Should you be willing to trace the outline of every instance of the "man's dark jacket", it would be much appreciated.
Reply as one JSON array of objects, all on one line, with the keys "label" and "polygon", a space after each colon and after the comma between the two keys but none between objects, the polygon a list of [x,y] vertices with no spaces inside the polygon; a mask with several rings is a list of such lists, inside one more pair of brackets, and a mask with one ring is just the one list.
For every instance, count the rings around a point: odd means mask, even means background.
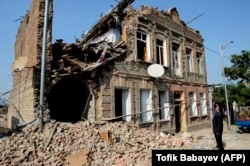
[{"label": "man's dark jacket", "polygon": [[213,125],[213,132],[216,133],[222,134],[223,130],[223,113],[221,112],[216,112],[214,116],[212,121]]}]

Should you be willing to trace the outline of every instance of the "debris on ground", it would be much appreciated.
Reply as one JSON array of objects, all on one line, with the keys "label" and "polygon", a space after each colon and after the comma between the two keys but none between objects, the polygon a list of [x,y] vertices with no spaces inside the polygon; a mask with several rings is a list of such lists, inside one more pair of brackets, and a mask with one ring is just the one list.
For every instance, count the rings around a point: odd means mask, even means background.
[{"label": "debris on ground", "polygon": [[102,123],[86,121],[81,121],[73,124],[69,123],[50,121],[44,125],[42,133],[38,133],[39,125],[37,121],[24,127],[20,133],[12,133],[11,136],[0,138],[0,165],[53,165],[57,166],[66,165],[73,166],[82,165],[86,166],[91,165],[99,166],[97,165],[131,165],[144,166],[151,165],[151,150],[156,149],[212,149],[215,145],[213,136],[205,140],[195,136],[187,132],[181,134],[175,135],[160,133],[156,133],[140,127],[130,122],[104,122]]}]

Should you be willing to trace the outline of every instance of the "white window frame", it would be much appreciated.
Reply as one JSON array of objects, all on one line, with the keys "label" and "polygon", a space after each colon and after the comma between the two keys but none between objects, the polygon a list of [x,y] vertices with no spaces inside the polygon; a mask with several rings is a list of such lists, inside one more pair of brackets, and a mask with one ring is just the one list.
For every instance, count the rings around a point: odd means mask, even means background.
[{"label": "white window frame", "polygon": [[[150,48],[150,38],[148,33],[138,30],[137,29],[137,33],[140,33],[141,34],[141,38],[140,39],[136,33],[136,42],[139,41],[146,43],[146,59],[143,60],[147,62],[151,61]],[[146,35],[144,36],[146,36],[146,40],[144,40],[142,36]],[[138,58],[138,51],[137,53],[137,60]],[[137,47],[136,49],[138,49]]]},{"label": "white window frame", "polygon": [[[122,115],[127,115],[131,114],[131,96],[130,89],[122,89]],[[126,121],[131,121],[131,116],[127,116],[125,117],[121,118]]]},{"label": "white window frame", "polygon": [[167,91],[159,91],[159,95],[160,101],[159,106],[162,106],[159,108],[159,112],[161,116],[160,115],[161,119],[162,120],[166,120],[170,121],[170,112],[171,114],[170,109],[171,111],[170,107],[169,96],[169,92]]},{"label": "white window frame", "polygon": [[153,120],[152,98],[152,90],[146,89],[141,89],[140,92],[140,106],[141,118],[141,122],[152,122]]},{"label": "white window frame", "polygon": [[202,67],[202,62],[201,64],[202,60],[202,56],[201,53],[197,53],[196,55],[197,67],[197,73],[199,74],[203,74]]},{"label": "white window frame", "polygon": [[206,99],[206,94],[204,93],[200,93],[200,103],[201,115],[207,115],[208,114],[207,110]]},{"label": "white window frame", "polygon": [[172,53],[173,62],[174,74],[178,76],[180,76],[180,59],[179,55],[177,51],[173,50]]},{"label": "white window frame", "polygon": [[[167,51],[166,44],[166,40],[161,38],[157,37],[155,42],[156,52],[157,59],[156,60],[157,63],[162,65],[164,66],[168,66]],[[163,61],[160,55],[159,59],[160,61],[161,62],[157,62],[157,61],[159,54],[157,53],[160,52],[162,52]],[[162,45],[158,45],[157,43],[157,39],[158,40],[162,41],[163,44]],[[158,50],[158,52],[156,51]]]},{"label": "white window frame", "polygon": [[194,92],[190,92],[189,95],[190,109],[190,115],[193,116],[198,116],[197,106],[196,95]]},{"label": "white window frame", "polygon": [[186,52],[186,68],[187,72],[192,72],[192,51],[189,49],[187,49]]}]

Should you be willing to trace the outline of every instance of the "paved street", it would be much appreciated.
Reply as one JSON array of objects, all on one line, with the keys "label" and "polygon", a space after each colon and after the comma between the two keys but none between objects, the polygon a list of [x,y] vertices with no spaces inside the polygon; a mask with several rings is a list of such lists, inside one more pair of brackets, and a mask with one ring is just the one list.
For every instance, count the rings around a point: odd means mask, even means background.
[{"label": "paved street", "polygon": [[[226,124],[224,126],[224,131],[222,137],[223,141],[225,144],[225,150],[234,150],[238,149],[245,150],[250,150],[250,132],[247,133],[247,132],[241,134],[237,132],[238,128],[237,125],[231,125],[230,130],[228,130],[228,128]],[[214,136],[211,128],[208,128],[197,131],[191,132],[189,132],[193,135],[198,137],[199,136],[202,138],[200,139],[209,140],[213,140],[214,138]]]}]

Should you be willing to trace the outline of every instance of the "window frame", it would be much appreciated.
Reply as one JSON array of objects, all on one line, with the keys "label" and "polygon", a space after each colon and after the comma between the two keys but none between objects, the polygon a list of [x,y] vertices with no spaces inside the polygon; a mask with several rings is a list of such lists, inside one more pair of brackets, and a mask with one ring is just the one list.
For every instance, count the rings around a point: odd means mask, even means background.
[{"label": "window frame", "polygon": [[159,119],[161,120],[165,120],[170,121],[171,119],[171,110],[170,105],[169,92],[168,90],[164,91],[160,90],[158,91],[159,103]]},{"label": "window frame", "polygon": [[176,44],[176,45],[173,46],[172,44],[172,62],[174,73],[174,75],[179,76],[181,75],[181,65],[180,56],[178,51],[179,47],[180,46]]},{"label": "window frame", "polygon": [[[137,59],[147,62],[149,62],[151,58],[150,55],[150,40],[149,33],[145,32],[141,30],[137,30],[136,35],[136,41]],[[143,45],[142,44],[144,43],[144,48],[140,48],[139,50],[139,44]],[[144,55],[139,55],[140,53],[141,51],[143,54]],[[139,33],[140,35],[140,36],[138,35]],[[143,51],[141,50],[144,49]]]},{"label": "window frame", "polygon": [[[166,39],[164,39],[160,37],[156,37],[155,44],[155,48],[156,52],[155,50],[156,58],[156,63],[167,67],[168,65],[167,49],[166,48]],[[161,41],[162,43],[162,45],[157,44],[157,41]],[[160,57],[159,53],[160,51],[162,55]],[[160,49],[161,51],[158,50]]]},{"label": "window frame", "polygon": [[190,49],[186,49],[186,71],[189,72],[193,72],[192,56],[192,50]]},{"label": "window frame", "polygon": [[199,74],[203,74],[202,63],[202,54],[198,52],[196,54],[197,70],[198,75]]},{"label": "window frame", "polygon": [[190,114],[191,118],[193,116],[198,116],[197,105],[196,96],[195,92],[189,92],[189,100],[190,110]]},{"label": "window frame", "polygon": [[206,99],[206,94],[204,93],[200,93],[200,107],[201,115],[207,115],[208,114],[207,110]]},{"label": "window frame", "polygon": [[[153,120],[153,107],[152,90],[150,89],[140,89],[140,118],[141,116],[140,120],[142,123],[145,122],[152,122]],[[143,100],[146,98],[146,101]],[[143,95],[147,94],[146,95],[146,96]]]}]

